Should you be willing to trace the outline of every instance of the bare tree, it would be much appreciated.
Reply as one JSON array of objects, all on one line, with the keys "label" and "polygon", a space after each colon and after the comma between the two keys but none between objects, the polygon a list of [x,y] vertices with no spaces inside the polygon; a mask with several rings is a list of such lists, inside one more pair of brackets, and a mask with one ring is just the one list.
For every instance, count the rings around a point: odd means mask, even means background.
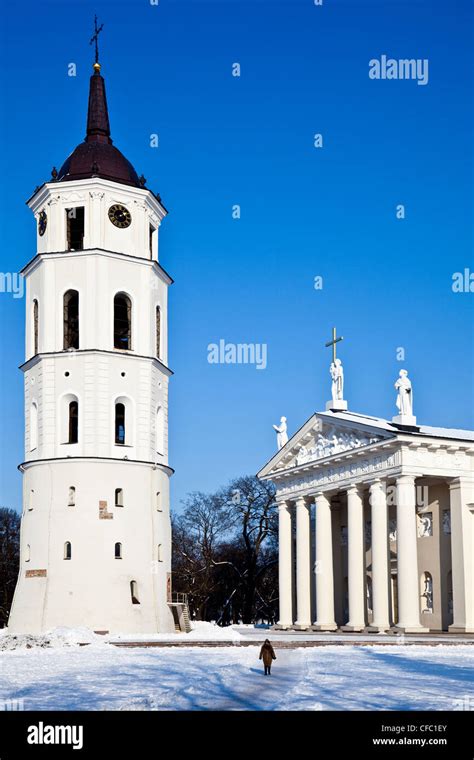
[{"label": "bare tree", "polygon": [[259,608],[268,606],[264,600],[267,595],[264,591],[264,579],[268,572],[277,565],[277,555],[275,543],[277,532],[277,521],[275,505],[275,493],[273,484],[250,476],[236,479],[221,493],[231,519],[237,544],[241,551],[241,559],[239,570],[239,583],[242,599],[242,622],[251,624],[256,618],[256,607],[257,599]]},{"label": "bare tree", "polygon": [[273,484],[259,481],[256,477],[243,477],[235,480],[215,494],[194,493],[189,496],[184,505],[184,512],[173,521],[173,575],[174,589],[188,593],[191,610],[198,619],[215,619],[222,625],[242,621],[248,624],[261,618],[274,623],[278,601],[277,564],[277,525]]},{"label": "bare tree", "polygon": [[173,519],[173,583],[175,590],[188,593],[191,614],[200,620],[209,619],[209,605],[219,579],[215,571],[215,561],[219,545],[230,526],[230,520],[221,502],[216,495],[207,495],[197,491],[188,496],[184,503],[184,512]]},{"label": "bare tree", "polygon": [[0,508],[0,628],[6,627],[18,576],[19,566],[20,538],[20,517],[18,513],[11,509],[7,508]]}]

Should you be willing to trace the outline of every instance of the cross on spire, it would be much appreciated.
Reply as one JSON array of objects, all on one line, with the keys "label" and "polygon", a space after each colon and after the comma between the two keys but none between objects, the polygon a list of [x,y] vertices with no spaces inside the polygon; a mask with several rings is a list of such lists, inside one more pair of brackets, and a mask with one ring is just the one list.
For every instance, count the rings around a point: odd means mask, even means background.
[{"label": "cross on spire", "polygon": [[94,15],[94,34],[90,40],[90,45],[95,44],[95,64],[99,63],[98,39],[98,34],[102,31],[104,24],[101,24],[99,28],[97,22],[98,22],[97,15]]},{"label": "cross on spire", "polygon": [[325,342],[325,347],[329,347],[332,346],[333,354],[333,358],[332,360],[334,364],[336,361],[336,344],[344,339],[341,335],[341,337],[336,337],[337,333],[336,329],[334,326],[332,330],[333,335],[332,336],[332,340],[326,343]]}]

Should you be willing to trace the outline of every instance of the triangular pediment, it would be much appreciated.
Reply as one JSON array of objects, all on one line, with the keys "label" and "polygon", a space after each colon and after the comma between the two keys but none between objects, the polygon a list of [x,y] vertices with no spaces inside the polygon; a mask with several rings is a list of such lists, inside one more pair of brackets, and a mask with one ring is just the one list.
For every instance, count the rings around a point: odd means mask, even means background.
[{"label": "triangular pediment", "polygon": [[390,424],[376,418],[368,418],[358,414],[359,420],[355,415],[347,414],[317,413],[312,416],[288,441],[282,449],[278,451],[260,472],[258,477],[267,477],[280,472],[302,466],[306,466],[341,455],[347,455],[350,451],[355,451],[394,437]]}]

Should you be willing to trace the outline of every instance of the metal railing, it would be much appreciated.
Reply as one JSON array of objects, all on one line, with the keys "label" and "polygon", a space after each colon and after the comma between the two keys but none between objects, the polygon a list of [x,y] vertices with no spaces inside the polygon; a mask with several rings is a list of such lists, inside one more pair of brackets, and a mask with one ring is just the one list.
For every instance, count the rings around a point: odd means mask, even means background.
[{"label": "metal railing", "polygon": [[187,605],[188,603],[188,596],[186,593],[176,592],[172,592],[171,596],[170,603],[175,604],[180,604]]}]

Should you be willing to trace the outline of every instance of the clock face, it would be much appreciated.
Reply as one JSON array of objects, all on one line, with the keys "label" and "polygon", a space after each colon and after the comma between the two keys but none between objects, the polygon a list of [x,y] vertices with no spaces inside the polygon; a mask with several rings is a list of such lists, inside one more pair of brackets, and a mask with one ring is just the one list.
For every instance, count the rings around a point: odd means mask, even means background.
[{"label": "clock face", "polygon": [[44,210],[40,212],[38,220],[38,226],[39,236],[43,236],[46,230],[47,224],[47,215],[45,211]]},{"label": "clock face", "polygon": [[127,208],[120,204],[114,204],[109,208],[108,215],[110,220],[116,227],[120,228],[124,228],[128,227],[131,223],[131,215]]}]

